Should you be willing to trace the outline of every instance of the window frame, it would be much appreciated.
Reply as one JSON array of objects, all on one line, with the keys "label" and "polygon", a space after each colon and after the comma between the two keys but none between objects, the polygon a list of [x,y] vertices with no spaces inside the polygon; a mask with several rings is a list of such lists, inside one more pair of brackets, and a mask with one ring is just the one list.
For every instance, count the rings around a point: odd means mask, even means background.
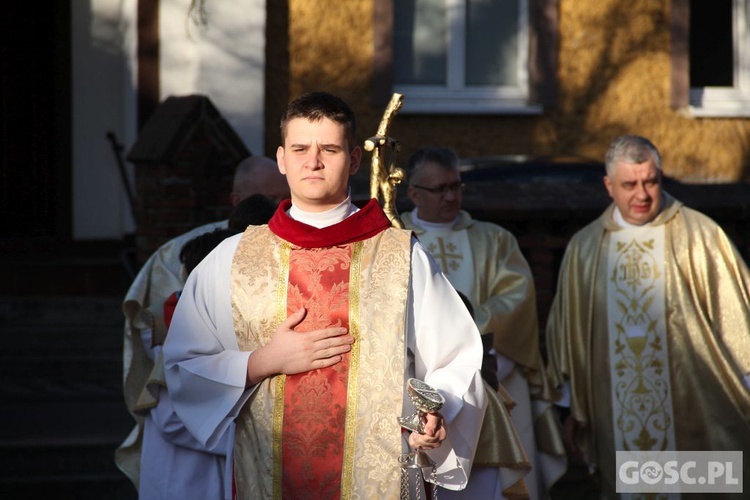
[{"label": "window frame", "polygon": [[[380,107],[389,100],[392,92],[402,93],[405,97],[401,114],[518,114],[525,115],[542,113],[544,107],[553,105],[556,91],[557,34],[558,0],[518,0],[523,7],[519,13],[519,22],[524,21],[523,34],[526,41],[520,49],[518,63],[522,76],[517,86],[496,87],[469,89],[461,85],[460,76],[457,81],[456,73],[449,70],[447,86],[393,85],[393,0],[374,2],[374,43],[373,104]],[[464,39],[449,48],[449,58],[463,58]],[[457,31],[462,35],[463,26]]]},{"label": "window frame", "polygon": [[671,90],[671,106],[683,110],[693,117],[750,117],[750,25],[750,8],[745,0],[732,0],[733,18],[733,42],[734,78],[735,84],[731,87],[691,87],[689,79],[690,57],[689,45],[690,23],[690,0],[673,0],[671,22],[672,47],[671,52],[672,65]]}]

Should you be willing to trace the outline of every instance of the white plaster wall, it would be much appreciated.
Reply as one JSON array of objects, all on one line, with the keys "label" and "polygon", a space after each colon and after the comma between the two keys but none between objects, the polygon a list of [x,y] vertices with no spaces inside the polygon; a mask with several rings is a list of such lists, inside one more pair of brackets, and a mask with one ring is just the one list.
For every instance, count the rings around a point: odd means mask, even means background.
[{"label": "white plaster wall", "polygon": [[[136,131],[136,104],[134,86],[136,0],[76,0],[71,2],[72,41],[71,45],[72,55],[72,141],[73,239],[78,240],[105,239],[119,239],[124,235],[135,231],[129,205],[114,153],[105,135],[112,130],[127,150],[134,143]],[[132,166],[126,163],[132,186]]]},{"label": "white plaster wall", "polygon": [[188,19],[190,0],[161,0],[160,5],[160,66],[161,99],[174,95],[202,94],[208,97],[232,126],[253,154],[263,154],[264,120],[264,105],[265,34],[266,14],[265,0],[238,0],[234,1],[206,0],[207,26],[200,26]]},{"label": "white plaster wall", "polygon": [[[137,20],[137,0],[75,0],[71,2],[72,42],[72,84],[73,238],[77,240],[118,239],[135,231],[125,189],[106,132],[112,130],[128,152],[137,138],[136,64]],[[190,0],[160,0],[160,99],[171,95],[206,94],[254,154],[263,154],[265,39],[265,0],[206,0],[208,23],[204,28],[188,20]],[[132,165],[125,161],[133,185]]]}]

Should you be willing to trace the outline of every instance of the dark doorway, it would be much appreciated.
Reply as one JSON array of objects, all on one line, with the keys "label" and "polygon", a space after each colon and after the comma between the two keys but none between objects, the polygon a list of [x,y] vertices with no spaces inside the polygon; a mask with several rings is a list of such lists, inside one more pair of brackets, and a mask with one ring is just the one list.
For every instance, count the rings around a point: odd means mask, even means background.
[{"label": "dark doorway", "polygon": [[71,237],[71,93],[71,35],[69,2],[9,2],[4,5],[2,19],[2,49],[0,90],[2,98],[2,139],[0,175],[0,216],[4,222],[0,234],[0,249],[5,250],[10,247],[25,251],[54,242],[69,241]]}]

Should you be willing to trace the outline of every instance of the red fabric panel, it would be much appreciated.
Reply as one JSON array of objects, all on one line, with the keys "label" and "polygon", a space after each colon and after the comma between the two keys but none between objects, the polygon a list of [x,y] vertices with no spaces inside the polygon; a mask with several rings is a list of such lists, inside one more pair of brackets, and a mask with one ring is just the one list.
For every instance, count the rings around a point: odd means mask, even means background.
[{"label": "red fabric panel", "polygon": [[[340,497],[341,477],[344,445],[349,357],[347,353],[341,362],[329,367],[286,377],[283,435],[282,439],[283,499],[310,498],[323,499]],[[290,271],[286,313],[290,314],[304,306],[307,310],[307,316],[296,329],[301,332],[336,326],[348,328],[349,290],[349,278],[351,258],[351,245],[320,249],[293,248],[290,257]]]},{"label": "red fabric panel", "polygon": [[180,295],[180,291],[175,292],[166,299],[163,306],[163,313],[165,325],[169,329],[174,312]]}]

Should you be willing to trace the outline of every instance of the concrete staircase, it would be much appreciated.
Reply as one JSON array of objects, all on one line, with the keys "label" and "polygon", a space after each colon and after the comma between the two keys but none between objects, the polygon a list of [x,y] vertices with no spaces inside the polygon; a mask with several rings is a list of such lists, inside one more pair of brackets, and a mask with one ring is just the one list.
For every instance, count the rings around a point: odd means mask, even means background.
[{"label": "concrete staircase", "polygon": [[43,297],[2,295],[0,299],[0,434],[0,499],[54,498],[59,499],[134,499],[138,496],[129,481],[114,465],[113,452],[134,425],[122,397],[122,329],[121,296],[47,296]]}]

